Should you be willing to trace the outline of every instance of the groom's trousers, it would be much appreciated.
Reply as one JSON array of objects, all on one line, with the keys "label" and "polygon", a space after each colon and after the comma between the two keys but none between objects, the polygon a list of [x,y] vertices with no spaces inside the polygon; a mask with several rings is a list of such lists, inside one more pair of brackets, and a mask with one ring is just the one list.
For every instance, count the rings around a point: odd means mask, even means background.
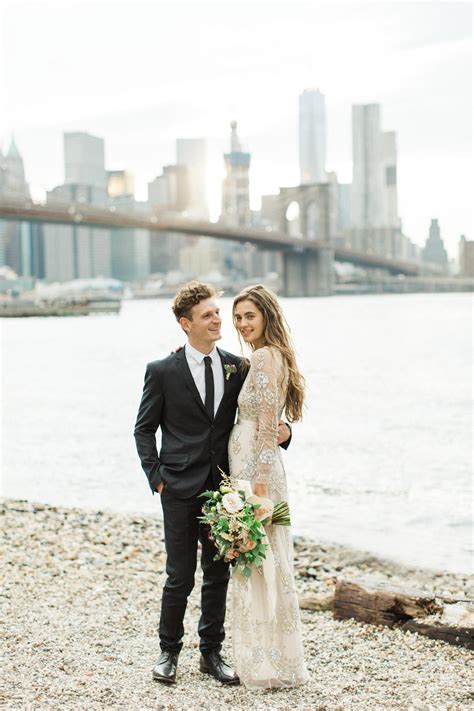
[{"label": "groom's trousers", "polygon": [[[205,499],[196,495],[189,499],[181,500],[174,497],[172,493],[168,492],[165,485],[161,497],[163,511],[165,544],[167,556],[166,568],[167,578],[163,591],[159,632],[161,649],[179,653],[182,647],[182,639],[184,632],[183,622],[187,604],[187,599],[194,586],[194,579],[197,561],[198,539],[202,545],[201,562],[203,577],[201,596],[201,613],[198,629],[201,653],[206,654],[212,651],[220,651],[225,634],[224,628],[227,588],[230,575],[228,563],[213,560],[217,551],[214,545],[208,538],[208,528],[199,522],[197,517],[202,515],[202,507]],[[215,488],[210,476],[201,491]]]}]

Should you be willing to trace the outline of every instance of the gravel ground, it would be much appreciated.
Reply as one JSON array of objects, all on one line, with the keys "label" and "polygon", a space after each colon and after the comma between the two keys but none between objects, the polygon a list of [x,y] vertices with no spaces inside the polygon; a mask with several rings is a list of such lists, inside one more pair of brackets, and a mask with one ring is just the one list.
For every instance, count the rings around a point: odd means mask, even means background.
[{"label": "gravel ground", "polygon": [[[199,611],[200,574],[188,605],[184,646],[179,662],[177,685],[170,688],[152,681],[150,672],[160,654],[156,628],[158,621],[165,560],[161,521],[157,518],[67,509],[11,500],[2,502],[2,608],[5,619],[0,633],[5,651],[0,687],[0,699],[5,709],[69,710],[124,709],[128,711],[195,709],[285,709],[289,710],[412,709],[418,711],[437,709],[474,709],[473,657],[470,651],[413,634],[349,621],[334,621],[331,613],[302,610],[303,630],[311,678],[309,684],[292,690],[251,692],[240,686],[227,688],[198,671],[197,623]],[[347,548],[296,539],[296,570],[299,592],[332,592],[336,579],[370,573],[412,587],[474,598],[466,576],[410,569]],[[231,661],[230,623],[223,653]]]}]

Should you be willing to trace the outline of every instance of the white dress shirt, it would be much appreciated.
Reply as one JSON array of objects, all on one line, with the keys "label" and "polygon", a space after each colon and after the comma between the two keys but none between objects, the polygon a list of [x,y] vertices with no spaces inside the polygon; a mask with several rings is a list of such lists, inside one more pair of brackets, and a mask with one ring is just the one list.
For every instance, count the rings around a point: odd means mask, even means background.
[{"label": "white dress shirt", "polygon": [[[205,366],[204,359],[206,355],[197,350],[188,342],[185,346],[185,356],[195,383],[204,404],[205,404]],[[224,393],[224,377],[222,361],[215,345],[213,350],[208,354],[212,362],[212,369],[214,381],[214,416],[216,413]]]}]

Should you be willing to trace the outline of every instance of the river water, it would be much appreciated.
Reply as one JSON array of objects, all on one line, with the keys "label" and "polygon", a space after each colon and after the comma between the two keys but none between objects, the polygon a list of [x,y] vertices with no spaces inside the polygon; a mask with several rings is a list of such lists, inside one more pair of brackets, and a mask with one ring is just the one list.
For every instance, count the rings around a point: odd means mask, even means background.
[{"label": "river water", "polygon": [[[469,294],[416,294],[281,300],[297,347],[300,367],[307,379],[309,393],[304,421],[295,425],[293,443],[285,455],[294,533],[346,544],[413,565],[467,573],[472,571],[472,509],[471,368],[472,302]],[[163,357],[184,341],[166,300],[125,301],[120,316],[11,319],[3,322],[3,495],[62,505],[161,514],[158,496],[152,497],[136,454],[132,433],[147,361]],[[230,319],[230,299],[221,299],[224,322],[222,348],[240,352]]]}]

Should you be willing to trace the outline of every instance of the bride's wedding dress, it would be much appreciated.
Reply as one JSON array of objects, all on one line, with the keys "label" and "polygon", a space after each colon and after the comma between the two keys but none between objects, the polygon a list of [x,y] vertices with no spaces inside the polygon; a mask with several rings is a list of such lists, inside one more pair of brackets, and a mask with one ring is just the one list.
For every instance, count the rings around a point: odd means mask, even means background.
[{"label": "bride's wedding dress", "polygon": [[[261,570],[253,568],[250,578],[246,578],[236,570],[232,581],[233,647],[235,669],[245,687],[254,689],[296,686],[305,683],[308,677],[303,654],[298,598],[295,587],[293,567],[293,545],[290,526],[267,525],[265,529],[270,547],[267,551],[265,564]],[[232,431],[229,442],[230,473],[233,478],[248,480],[251,484],[266,483],[268,487],[268,496],[275,504],[287,500],[287,484],[280,449],[277,444],[278,424],[284,405],[288,380],[287,369],[279,350],[265,347],[253,352],[249,372],[238,398],[238,420]]]}]

